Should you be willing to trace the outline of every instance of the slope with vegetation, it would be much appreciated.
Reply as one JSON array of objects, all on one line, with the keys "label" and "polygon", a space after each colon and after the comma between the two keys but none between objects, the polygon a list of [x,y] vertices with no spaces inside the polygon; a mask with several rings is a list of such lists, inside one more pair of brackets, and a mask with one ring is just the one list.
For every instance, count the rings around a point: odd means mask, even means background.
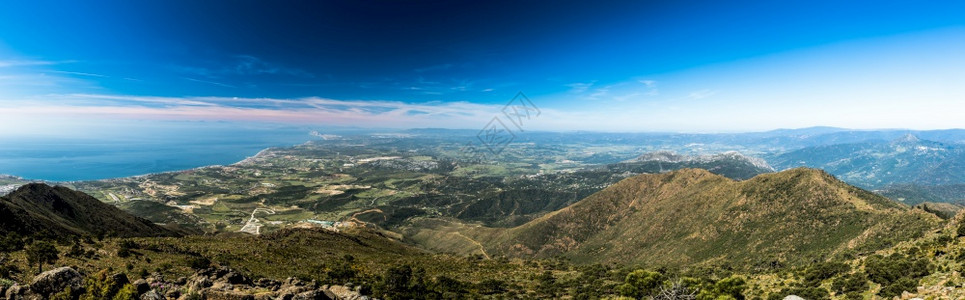
[{"label": "slope with vegetation", "polygon": [[[433,241],[447,242],[430,233],[448,230],[482,245],[482,251],[490,255],[507,255],[513,257],[550,257],[561,255],[581,263],[612,262],[673,267],[702,264],[716,264],[748,269],[802,264],[837,257],[847,257],[889,247],[900,241],[916,237],[940,225],[941,219],[924,211],[911,209],[888,199],[848,185],[819,170],[797,169],[759,176],[740,182],[697,169],[686,169],[663,174],[641,175],[626,179],[575,204],[514,228],[503,230],[474,226],[425,226],[429,232],[424,232],[415,224],[407,233],[413,239],[434,249],[449,250]],[[453,246],[465,247],[465,243],[457,243]],[[439,221],[423,220],[426,224]]]},{"label": "slope with vegetation", "polygon": [[154,224],[147,220],[134,216],[83,193],[59,186],[53,187],[40,183],[32,183],[24,185],[0,199],[0,234],[18,234],[24,236],[37,236],[59,238],[84,235],[132,237],[137,236],[174,236],[178,233]]}]

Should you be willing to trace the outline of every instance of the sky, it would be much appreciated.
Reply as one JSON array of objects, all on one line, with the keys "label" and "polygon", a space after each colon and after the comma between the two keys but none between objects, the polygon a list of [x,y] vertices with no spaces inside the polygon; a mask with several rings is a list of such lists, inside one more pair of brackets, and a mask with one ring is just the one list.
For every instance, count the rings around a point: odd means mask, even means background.
[{"label": "sky", "polygon": [[142,122],[262,122],[327,126],[393,128],[481,128],[521,91],[542,113],[524,125],[531,130],[730,132],[825,126],[865,129],[886,128],[934,129],[965,128],[965,3],[956,1],[343,1],[55,1],[0,1],[0,115],[0,134],[90,133],[99,128]]}]

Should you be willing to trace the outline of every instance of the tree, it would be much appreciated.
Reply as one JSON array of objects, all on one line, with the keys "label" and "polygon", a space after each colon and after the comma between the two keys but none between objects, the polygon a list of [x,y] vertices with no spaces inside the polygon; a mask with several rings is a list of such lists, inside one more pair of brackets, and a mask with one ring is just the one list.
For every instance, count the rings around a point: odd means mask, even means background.
[{"label": "tree", "polygon": [[59,257],[59,253],[53,244],[46,241],[37,241],[27,247],[26,251],[28,263],[32,265],[37,263],[38,267],[38,273],[42,271],[43,264],[55,262]]},{"label": "tree", "polygon": [[630,273],[626,276],[625,283],[620,286],[619,290],[622,296],[625,296],[640,299],[649,296],[658,291],[659,288],[664,280],[664,277],[661,273],[639,269]]},{"label": "tree", "polygon": [[385,299],[418,299],[429,298],[430,291],[428,291],[425,281],[424,271],[421,269],[414,269],[407,265],[390,267],[382,277],[381,281],[376,284],[376,293],[381,295]]}]

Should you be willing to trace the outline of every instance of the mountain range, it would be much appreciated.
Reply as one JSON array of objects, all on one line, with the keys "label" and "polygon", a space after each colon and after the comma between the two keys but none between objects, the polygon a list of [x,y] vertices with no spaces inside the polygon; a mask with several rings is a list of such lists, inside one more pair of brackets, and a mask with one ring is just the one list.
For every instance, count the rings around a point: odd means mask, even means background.
[{"label": "mountain range", "polygon": [[837,176],[846,182],[869,189],[881,188],[890,184],[909,183],[924,185],[940,185],[965,183],[965,147],[958,144],[948,144],[920,139],[913,135],[908,134],[890,141],[879,140],[856,143],[838,144],[803,148],[771,157],[767,160],[778,169],[801,167],[819,168]]}]

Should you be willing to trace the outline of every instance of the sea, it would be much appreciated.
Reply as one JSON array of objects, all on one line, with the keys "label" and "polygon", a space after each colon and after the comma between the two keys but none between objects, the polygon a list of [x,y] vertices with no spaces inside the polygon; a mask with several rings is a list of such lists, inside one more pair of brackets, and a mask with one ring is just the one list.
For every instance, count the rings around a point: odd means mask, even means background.
[{"label": "sea", "polygon": [[106,179],[188,169],[211,165],[228,165],[242,160],[270,147],[287,147],[321,139],[310,134],[311,128],[303,126],[229,126],[219,123],[218,126],[176,126],[169,128],[157,128],[135,132],[118,128],[99,133],[69,136],[46,136],[42,135],[28,136],[0,137],[0,174],[11,175],[33,180],[56,181],[76,181]]}]

